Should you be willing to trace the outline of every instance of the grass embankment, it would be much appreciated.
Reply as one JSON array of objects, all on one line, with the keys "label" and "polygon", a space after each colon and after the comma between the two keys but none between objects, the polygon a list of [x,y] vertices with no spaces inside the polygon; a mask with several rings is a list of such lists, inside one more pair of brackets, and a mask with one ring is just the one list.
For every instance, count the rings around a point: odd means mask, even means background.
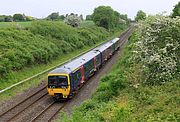
[{"label": "grass embankment", "polygon": [[0,28],[4,28],[15,27],[23,27],[21,28],[29,27],[30,26],[32,22],[0,22]]},{"label": "grass embankment", "polygon": [[[176,122],[180,121],[180,95],[179,88],[180,90],[179,67],[179,55],[180,43],[179,36],[180,24],[179,18],[174,19],[166,17],[158,16],[153,17],[149,17],[145,22],[140,23],[135,31],[129,40],[129,42],[125,49],[124,48],[123,54],[119,60],[110,73],[102,78],[97,90],[90,100],[86,100],[83,104],[73,110],[71,117],[67,117],[65,114],[61,114],[61,118],[57,121],[70,122],[102,122],[100,121],[116,122],[139,121],[137,122],[152,121],[172,121]],[[169,68],[173,66],[164,67],[168,65],[158,63],[159,62],[169,64],[167,63],[176,62],[173,69]],[[158,57],[154,58],[149,55],[154,55],[155,53]],[[169,60],[166,62],[162,62],[168,57]],[[142,53],[142,51],[146,51],[150,53]],[[165,74],[166,74],[166,77],[160,77]],[[149,57],[153,58],[150,61]],[[158,60],[159,57],[161,60]],[[147,58],[148,60],[144,60]],[[167,68],[166,70],[163,68]]]},{"label": "grass embankment", "polygon": [[[55,22],[37,21],[39,22],[34,22],[27,28],[17,28],[13,27],[0,29],[0,34],[2,38],[0,40],[0,52],[1,56],[0,69],[1,74],[0,83],[0,89],[5,88],[19,81],[36,74],[40,72],[67,60],[103,42],[104,41],[114,37],[115,36],[119,35],[122,30],[117,31],[116,33],[108,32],[103,28],[98,27],[94,26],[89,27],[85,26],[78,28],[73,28],[61,22]],[[34,79],[33,80],[18,86],[0,95],[2,101],[9,98],[19,92],[30,87],[38,84],[41,80],[45,78],[46,74],[44,74],[39,77]]]}]

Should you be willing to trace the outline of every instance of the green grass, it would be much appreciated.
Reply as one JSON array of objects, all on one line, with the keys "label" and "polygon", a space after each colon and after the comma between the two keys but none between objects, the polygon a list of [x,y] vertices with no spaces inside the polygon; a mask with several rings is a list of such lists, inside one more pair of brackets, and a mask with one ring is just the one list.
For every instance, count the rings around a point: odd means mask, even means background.
[{"label": "green grass", "polygon": [[[18,26],[25,27],[29,27],[30,26],[32,22],[0,22],[0,28],[5,28],[13,26]],[[82,27],[86,27],[95,26],[94,22],[92,21],[82,21],[81,25],[79,26]]]},{"label": "green grass", "polygon": [[88,27],[95,26],[95,23],[92,21],[83,21],[80,25],[80,27]]},{"label": "green grass", "polygon": [[125,96],[129,99],[127,100],[130,101],[132,112],[126,120],[129,121],[154,121],[159,121],[163,122],[166,121],[170,121],[179,122],[180,120],[180,91],[179,93],[180,85],[180,80],[175,80],[168,83],[162,85],[156,86],[141,86],[135,89],[136,88],[129,88],[122,91],[120,96],[117,98],[120,99]]},{"label": "green grass", "polygon": [[18,26],[23,27],[29,27],[31,24],[31,22],[0,22],[0,28],[5,28],[13,26],[17,26],[20,27]]}]

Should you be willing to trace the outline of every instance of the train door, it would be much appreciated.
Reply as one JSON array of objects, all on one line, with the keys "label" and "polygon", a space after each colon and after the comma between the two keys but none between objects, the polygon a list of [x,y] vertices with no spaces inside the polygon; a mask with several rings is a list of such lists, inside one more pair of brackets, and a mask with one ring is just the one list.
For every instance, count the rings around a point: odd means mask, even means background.
[{"label": "train door", "polygon": [[82,75],[81,82],[82,83],[86,82],[85,81],[84,73],[84,69],[83,64],[80,68],[81,72],[81,77]]},{"label": "train door", "polygon": [[94,71],[98,70],[97,69],[97,67],[96,60],[97,60],[95,56],[93,59],[94,65]]}]

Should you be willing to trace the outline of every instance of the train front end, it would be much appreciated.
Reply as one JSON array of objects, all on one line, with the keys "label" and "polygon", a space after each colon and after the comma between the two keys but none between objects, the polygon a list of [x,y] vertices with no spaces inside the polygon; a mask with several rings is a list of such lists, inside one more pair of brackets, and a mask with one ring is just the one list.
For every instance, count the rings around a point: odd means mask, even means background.
[{"label": "train front end", "polygon": [[48,94],[53,97],[53,98],[57,100],[65,98],[69,98],[68,97],[70,93],[70,79],[68,74],[48,74],[48,81],[47,86]]}]

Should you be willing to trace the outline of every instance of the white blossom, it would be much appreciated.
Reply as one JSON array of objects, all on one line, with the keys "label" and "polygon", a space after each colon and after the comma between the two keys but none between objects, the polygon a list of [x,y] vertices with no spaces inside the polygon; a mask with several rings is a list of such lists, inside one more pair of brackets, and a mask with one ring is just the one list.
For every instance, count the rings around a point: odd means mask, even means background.
[{"label": "white blossom", "polygon": [[138,36],[138,41],[134,44],[135,48],[133,52],[134,56],[133,57],[134,60],[140,61],[147,77],[147,80],[150,80],[144,82],[165,82],[173,78],[174,75],[178,73],[178,67],[180,64],[180,19],[179,17],[175,18],[166,17],[158,15],[156,16],[149,16],[145,21],[138,24],[137,27],[136,31],[135,31]]}]

